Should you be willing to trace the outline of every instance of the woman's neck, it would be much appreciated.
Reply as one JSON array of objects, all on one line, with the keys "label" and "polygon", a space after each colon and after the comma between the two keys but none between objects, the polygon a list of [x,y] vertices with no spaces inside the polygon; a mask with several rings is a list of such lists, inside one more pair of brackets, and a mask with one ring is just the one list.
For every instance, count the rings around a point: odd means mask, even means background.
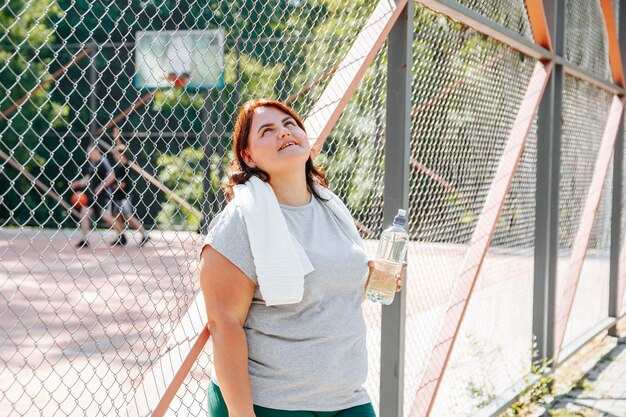
[{"label": "woman's neck", "polygon": [[307,187],[305,171],[300,175],[292,175],[285,177],[272,176],[269,182],[280,204],[295,206],[305,205],[310,202],[312,196]]}]

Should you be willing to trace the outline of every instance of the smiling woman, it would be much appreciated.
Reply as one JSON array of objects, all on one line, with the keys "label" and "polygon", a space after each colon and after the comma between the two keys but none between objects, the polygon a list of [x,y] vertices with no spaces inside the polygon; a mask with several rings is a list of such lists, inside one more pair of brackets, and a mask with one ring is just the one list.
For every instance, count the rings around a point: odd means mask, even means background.
[{"label": "smiling woman", "polygon": [[[265,99],[251,100],[242,106],[235,125],[233,147],[235,156],[231,164],[229,183],[226,188],[226,198],[230,201],[234,196],[233,187],[244,183],[254,174],[264,181],[268,181],[273,188],[279,201],[293,206],[309,200],[307,192],[321,200],[315,188],[314,183],[327,188],[328,183],[322,169],[314,165],[310,155],[310,145],[301,118],[289,107],[277,101]],[[296,186],[292,182],[301,182],[303,177],[306,181],[306,190]],[[290,143],[294,144],[284,149],[280,148]],[[294,190],[300,195],[292,195]],[[286,179],[290,184],[285,184]]]},{"label": "smiling woman", "polygon": [[279,102],[268,100],[256,100],[242,105],[235,128],[230,178],[226,191],[230,203],[211,223],[201,252],[200,281],[205,301],[214,354],[214,370],[208,393],[209,414],[213,417],[371,417],[375,415],[369,396],[363,386],[367,373],[366,330],[361,306],[371,267],[352,217],[340,199],[328,189],[324,173],[312,163],[308,139],[301,119],[293,110]]}]

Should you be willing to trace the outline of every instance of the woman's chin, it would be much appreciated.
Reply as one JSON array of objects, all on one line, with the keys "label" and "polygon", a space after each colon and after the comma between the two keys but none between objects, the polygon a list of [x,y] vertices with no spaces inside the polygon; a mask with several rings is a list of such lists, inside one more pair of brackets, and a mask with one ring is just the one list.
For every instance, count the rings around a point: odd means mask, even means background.
[{"label": "woman's chin", "polygon": [[292,154],[287,157],[283,157],[279,158],[268,165],[269,169],[265,170],[271,176],[273,171],[277,175],[282,175],[286,173],[291,173],[296,172],[301,169],[304,170],[306,166],[306,163],[309,157],[308,155],[296,154]]}]

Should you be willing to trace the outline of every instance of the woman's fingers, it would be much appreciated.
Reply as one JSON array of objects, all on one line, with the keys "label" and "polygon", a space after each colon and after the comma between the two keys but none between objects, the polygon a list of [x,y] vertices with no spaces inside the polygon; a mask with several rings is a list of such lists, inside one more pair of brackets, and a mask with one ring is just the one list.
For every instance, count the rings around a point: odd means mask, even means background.
[{"label": "woman's fingers", "polygon": [[[396,292],[400,291],[402,289],[403,281],[406,276],[407,263],[405,262],[404,262],[399,273],[395,275],[396,281]],[[368,262],[368,266],[370,270],[370,275],[375,266],[375,260],[371,260],[369,261]]]},{"label": "woman's fingers", "polygon": [[395,277],[396,277],[396,292],[398,292],[402,289],[403,281],[403,280],[406,276],[407,263],[405,262],[404,262],[400,271]]}]

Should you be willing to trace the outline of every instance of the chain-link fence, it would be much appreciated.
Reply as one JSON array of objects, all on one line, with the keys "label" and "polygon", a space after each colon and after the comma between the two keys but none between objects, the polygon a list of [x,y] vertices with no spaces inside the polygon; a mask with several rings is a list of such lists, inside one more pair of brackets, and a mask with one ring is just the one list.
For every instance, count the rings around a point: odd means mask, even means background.
[{"label": "chain-link fence", "polygon": [[[512,127],[535,62],[505,46],[422,7],[416,7],[415,18],[411,146],[410,229],[414,241],[409,257],[414,268],[406,286],[408,296],[406,358],[405,410],[409,410],[419,383],[424,364],[433,345],[446,305],[464,262],[465,254],[479,218],[499,160]],[[532,263],[534,200],[534,140],[531,139],[499,221],[491,252],[485,262],[479,283],[480,291],[473,300],[444,380],[432,416],[470,415],[493,398],[500,388],[509,387],[529,369],[531,337],[530,320],[519,320],[520,312],[530,318],[532,307]],[[504,271],[512,264],[516,265],[511,274]]]},{"label": "chain-link fence", "polygon": [[[253,97],[273,97],[292,105],[305,119],[310,118],[333,79],[345,67],[348,54],[379,4],[373,1],[295,0],[249,1],[148,0],[140,2],[69,0],[16,0],[0,7],[0,131],[0,416],[149,415],[203,326],[204,311],[199,295],[198,256],[208,222],[226,205],[222,188],[230,162],[233,122],[240,105]],[[406,340],[403,395],[405,415],[409,414],[448,304],[480,221],[504,151],[523,105],[538,60],[417,2],[413,6],[409,179],[410,272],[406,282]],[[533,361],[534,269],[537,177],[539,130],[534,112],[531,127],[477,276],[477,280],[431,414],[438,416],[470,416],[513,396],[510,389],[524,385]],[[383,225],[386,141],[386,128],[388,47],[385,43],[375,55],[354,92],[332,103],[347,102],[316,159],[328,173],[330,188],[348,204],[372,257]],[[557,274],[562,287],[585,205],[613,95],[596,84],[567,75],[564,83],[562,125]],[[570,345],[608,317],[612,175],[605,180],[565,340]],[[566,2],[566,61],[610,84],[612,80],[608,41],[600,2]],[[506,28],[527,42],[534,38],[525,0],[496,1],[458,1],[496,28]],[[206,391],[212,367],[210,349],[206,347],[168,409],[171,416],[206,415]],[[376,409],[380,401],[381,307],[367,302],[364,309],[368,330],[369,372],[366,387]],[[94,200],[99,178],[104,182],[112,171],[111,198]],[[378,47],[371,39],[357,51],[363,56]],[[620,5],[613,1],[616,23]]]},{"label": "chain-link fence", "polygon": [[[561,201],[559,221],[559,240],[561,263],[558,267],[559,277],[558,286],[563,286],[569,272],[568,264],[576,238],[591,180],[611,102],[611,95],[582,81],[567,76],[565,80],[564,93],[563,132],[561,171]],[[600,208],[595,219],[593,231],[581,277],[580,287],[574,305],[569,329],[566,334],[565,345],[602,321],[607,315],[611,208],[610,199],[612,182],[610,176],[606,181]],[[570,328],[575,322],[578,331]],[[588,106],[589,102],[595,103],[593,109]]]}]

